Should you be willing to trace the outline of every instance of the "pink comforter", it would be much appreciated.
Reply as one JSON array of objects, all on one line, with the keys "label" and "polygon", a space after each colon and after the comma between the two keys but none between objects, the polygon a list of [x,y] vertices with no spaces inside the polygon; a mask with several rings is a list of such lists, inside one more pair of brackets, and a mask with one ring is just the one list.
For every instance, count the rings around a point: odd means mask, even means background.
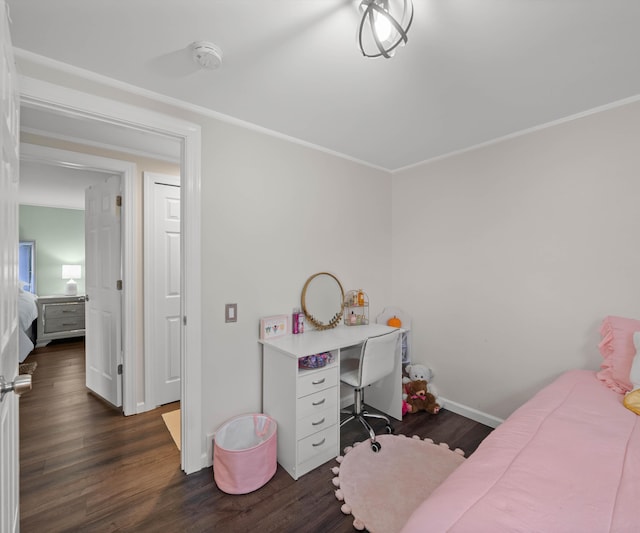
[{"label": "pink comforter", "polygon": [[623,407],[622,396],[609,389],[589,371],[573,370],[562,375],[514,413],[484,441],[472,456],[455,471],[413,514],[401,533],[464,532],[477,533],[520,532],[569,533],[640,532],[640,417]]}]

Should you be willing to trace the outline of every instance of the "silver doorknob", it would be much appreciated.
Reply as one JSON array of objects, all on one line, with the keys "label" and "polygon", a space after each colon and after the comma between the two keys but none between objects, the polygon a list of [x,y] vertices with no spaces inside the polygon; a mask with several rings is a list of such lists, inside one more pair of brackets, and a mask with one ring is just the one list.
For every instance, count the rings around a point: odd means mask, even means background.
[{"label": "silver doorknob", "polygon": [[7,383],[4,376],[0,376],[0,402],[4,399],[5,394],[12,391],[19,396],[26,392],[30,391],[32,388],[32,375],[18,375],[12,383]]}]

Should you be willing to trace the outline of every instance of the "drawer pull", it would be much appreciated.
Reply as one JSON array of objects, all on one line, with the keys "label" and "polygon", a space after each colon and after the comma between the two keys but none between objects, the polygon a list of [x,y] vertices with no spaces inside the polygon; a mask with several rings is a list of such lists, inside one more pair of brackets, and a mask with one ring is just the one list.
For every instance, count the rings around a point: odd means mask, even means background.
[{"label": "drawer pull", "polygon": [[319,426],[320,424],[324,424],[324,417],[322,417],[322,420],[318,420],[317,422],[311,422],[311,425],[314,426]]},{"label": "drawer pull", "polygon": [[326,439],[327,438],[323,438],[319,443],[313,443],[312,445],[313,447],[317,447],[323,445],[325,443]]},{"label": "drawer pull", "polygon": [[62,323],[62,326],[75,326],[76,324],[76,322],[73,322],[69,323]]},{"label": "drawer pull", "polygon": [[318,385],[324,383],[326,378],[321,378],[323,379],[313,381],[312,384],[314,385]]},{"label": "drawer pull", "polygon": [[321,405],[326,402],[326,398],[322,398],[324,399],[314,402],[312,402],[312,405],[315,406]]}]

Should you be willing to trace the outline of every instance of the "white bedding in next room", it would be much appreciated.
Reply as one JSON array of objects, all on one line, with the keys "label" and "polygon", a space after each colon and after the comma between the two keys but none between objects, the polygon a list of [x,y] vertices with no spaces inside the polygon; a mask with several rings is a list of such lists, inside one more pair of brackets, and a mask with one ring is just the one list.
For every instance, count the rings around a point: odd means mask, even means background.
[{"label": "white bedding in next room", "polygon": [[33,321],[38,317],[37,303],[37,296],[20,288],[18,296],[19,332],[19,361],[23,362],[28,355],[34,348],[34,344],[30,334]]}]

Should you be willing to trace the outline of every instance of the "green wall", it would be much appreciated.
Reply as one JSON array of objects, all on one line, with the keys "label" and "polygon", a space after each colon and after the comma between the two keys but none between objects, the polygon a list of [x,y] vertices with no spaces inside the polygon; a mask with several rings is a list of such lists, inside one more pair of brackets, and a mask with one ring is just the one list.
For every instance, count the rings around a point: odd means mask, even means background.
[{"label": "green wall", "polygon": [[64,294],[66,281],[61,278],[61,268],[63,264],[82,264],[82,279],[76,280],[78,284],[78,294],[84,294],[85,260],[84,210],[79,210],[19,205],[19,240],[30,240],[35,241],[36,259],[35,269],[36,273],[36,292],[39,296],[56,295]]}]

